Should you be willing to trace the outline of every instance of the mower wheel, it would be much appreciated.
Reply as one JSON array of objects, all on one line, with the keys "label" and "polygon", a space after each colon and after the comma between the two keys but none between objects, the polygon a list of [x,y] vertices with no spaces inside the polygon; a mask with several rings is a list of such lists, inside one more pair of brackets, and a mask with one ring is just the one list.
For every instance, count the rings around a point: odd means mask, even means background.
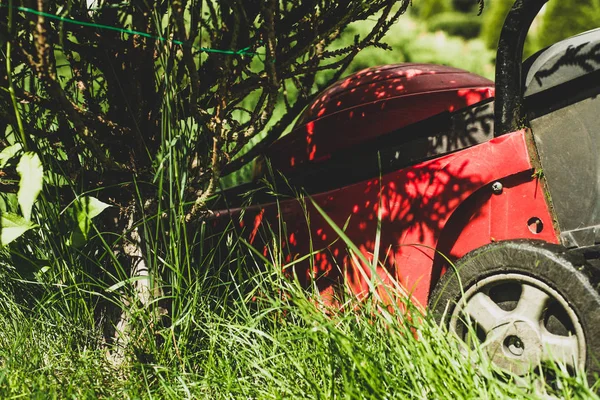
[{"label": "mower wheel", "polygon": [[430,310],[442,324],[468,344],[478,340],[491,360],[500,367],[515,374],[522,375],[535,368],[543,368],[552,360],[558,361],[572,371],[585,369],[590,377],[599,372],[600,338],[600,296],[590,282],[585,261],[566,253],[563,247],[542,242],[520,240],[492,243],[473,251],[462,258],[440,280],[430,296]]}]

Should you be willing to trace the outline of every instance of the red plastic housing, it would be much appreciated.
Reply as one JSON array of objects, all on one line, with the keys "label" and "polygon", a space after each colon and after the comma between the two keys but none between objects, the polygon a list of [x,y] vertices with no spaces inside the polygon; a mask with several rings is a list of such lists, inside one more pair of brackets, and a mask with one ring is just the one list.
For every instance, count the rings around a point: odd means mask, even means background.
[{"label": "red plastic housing", "polygon": [[[346,234],[368,259],[373,257],[379,212],[383,223],[381,229],[380,260],[385,260],[386,272],[379,268],[378,273],[384,282],[389,282],[390,275],[399,281],[420,304],[427,304],[432,282],[439,277],[445,264],[438,251],[456,260],[472,250],[494,241],[522,238],[535,239],[558,243],[551,216],[540,185],[532,176],[532,167],[526,144],[525,131],[519,131],[452,154],[424,162],[383,176],[382,181],[374,179],[313,196],[316,202],[339,227],[347,225]],[[310,222],[308,226],[303,205],[297,199],[282,202],[250,207],[240,221],[237,209],[227,215],[233,216],[237,226],[247,228],[245,235],[252,244],[260,248],[267,257],[271,256],[271,242],[261,237],[261,229],[269,224],[274,232],[278,232],[279,222],[285,222],[286,237],[283,244],[284,262],[289,263],[309,253],[311,240],[313,249],[319,249],[311,266],[308,261],[294,265],[295,272],[300,280],[307,283],[314,278],[323,295],[333,295],[342,278],[357,296],[367,293],[370,267],[349,258],[346,244],[338,238],[331,227],[307,201],[306,206]],[[502,193],[494,194],[491,186],[496,181],[503,185]],[[541,227],[532,228],[531,220],[541,221]]]},{"label": "red plastic housing", "polygon": [[[384,283],[393,278],[405,288],[416,302],[426,305],[432,287],[448,265],[441,253],[455,260],[472,250],[494,241],[525,238],[558,243],[551,215],[541,187],[532,175],[533,167],[527,145],[528,131],[518,131],[448,154],[425,160],[390,173],[323,193],[313,194],[312,198],[344,232],[370,261],[377,252],[381,263],[376,272]],[[269,152],[275,168],[285,172],[312,163],[323,162],[334,152],[356,145],[446,111],[451,111],[477,103],[493,95],[493,84],[486,79],[452,68],[425,65],[405,64],[365,70],[333,85],[303,113],[295,130],[272,147]],[[350,257],[346,245],[310,203],[292,199],[249,207],[242,215],[239,209],[217,212],[215,225],[231,220],[245,237],[267,257],[277,257],[281,250],[286,271],[293,271],[303,283],[315,282],[322,293],[334,300],[336,291],[343,283],[359,297],[368,293],[372,267]],[[273,253],[272,234],[268,231],[284,233],[282,248]],[[379,218],[381,221],[380,247],[375,250]],[[294,262],[312,251],[315,256],[300,262]]]},{"label": "red plastic housing", "polygon": [[285,173],[306,164],[325,161],[335,152],[366,142],[382,135],[426,119],[445,111],[455,111],[494,96],[494,85],[492,81],[456,68],[425,64],[396,64],[367,69],[349,76],[326,89],[317,99],[310,104],[299,118],[293,131],[274,144],[266,153],[275,168]]}]

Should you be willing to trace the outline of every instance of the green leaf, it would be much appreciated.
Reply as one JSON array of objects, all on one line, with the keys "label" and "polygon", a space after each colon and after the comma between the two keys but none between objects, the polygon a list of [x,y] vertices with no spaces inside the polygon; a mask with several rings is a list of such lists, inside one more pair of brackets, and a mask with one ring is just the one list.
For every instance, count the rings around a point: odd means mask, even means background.
[{"label": "green leaf", "polygon": [[0,245],[5,246],[16,239],[35,226],[34,224],[19,216],[15,214],[9,213],[2,213],[0,217]]},{"label": "green leaf", "polygon": [[16,169],[20,176],[19,189],[17,196],[20,207],[25,220],[30,221],[32,208],[35,201],[42,189],[43,181],[43,167],[39,158],[38,155],[32,152],[27,152],[22,155]]},{"label": "green leaf", "polygon": [[79,228],[85,239],[87,240],[91,222],[91,219],[98,215],[110,205],[102,202],[94,197],[86,196],[78,199],[75,204],[76,216]]},{"label": "green leaf", "polygon": [[85,245],[86,241],[86,239],[83,235],[83,233],[79,230],[81,229],[74,229],[69,238],[67,243],[72,247],[77,249],[81,248]]},{"label": "green leaf", "polygon": [[0,153],[0,168],[4,168],[8,162],[20,152],[22,148],[20,144],[16,143],[3,149]]}]

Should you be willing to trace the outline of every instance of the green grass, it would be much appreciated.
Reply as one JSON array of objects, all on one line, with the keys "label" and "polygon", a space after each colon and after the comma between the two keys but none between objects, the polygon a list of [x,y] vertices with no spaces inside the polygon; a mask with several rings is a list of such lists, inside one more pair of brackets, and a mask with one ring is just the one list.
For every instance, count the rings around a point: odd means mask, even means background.
[{"label": "green grass", "polygon": [[[371,299],[358,303],[349,299],[342,311],[326,307],[317,296],[300,288],[272,267],[267,270],[242,279],[195,281],[186,296],[193,305],[178,320],[160,327],[145,326],[134,335],[136,339],[127,354],[127,362],[117,367],[109,362],[100,336],[92,323],[70,317],[66,309],[72,298],[25,304],[28,286],[18,283],[15,290],[3,290],[0,322],[0,398],[284,398],[399,398],[457,398],[544,398],[533,378],[517,385],[511,377],[499,372],[474,350],[467,356],[462,356],[460,343],[441,329],[428,317],[423,317],[410,306],[412,318],[399,311],[389,313]],[[562,376],[558,368],[560,389],[553,394],[560,398],[596,398],[582,377]]]}]

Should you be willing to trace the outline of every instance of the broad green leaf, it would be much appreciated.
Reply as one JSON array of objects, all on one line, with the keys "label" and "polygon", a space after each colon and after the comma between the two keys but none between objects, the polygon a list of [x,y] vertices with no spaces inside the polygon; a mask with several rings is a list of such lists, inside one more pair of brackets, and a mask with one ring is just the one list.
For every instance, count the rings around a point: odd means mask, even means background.
[{"label": "broad green leaf", "polygon": [[43,168],[38,155],[32,152],[27,152],[22,155],[16,169],[20,176],[19,189],[17,196],[20,207],[25,220],[30,221],[32,208],[34,203],[42,189],[43,181]]},{"label": "broad green leaf", "polygon": [[76,216],[79,228],[85,239],[87,239],[89,230],[90,229],[91,219],[95,217],[100,214],[104,210],[111,205],[104,203],[97,199],[93,197],[89,196],[85,196],[78,199],[75,204]]},{"label": "broad green leaf", "polygon": [[15,214],[9,213],[2,213],[0,216],[0,245],[5,246],[19,237],[27,231],[34,227],[35,225],[29,221]]},{"label": "broad green leaf", "polygon": [[71,247],[76,248],[81,248],[85,245],[86,241],[86,239],[83,235],[83,233],[79,230],[81,229],[74,229],[69,238],[67,242]]},{"label": "broad green leaf", "polygon": [[21,151],[22,147],[19,143],[17,143],[3,149],[0,153],[0,168],[4,168],[8,162],[8,161],[14,157]]}]

